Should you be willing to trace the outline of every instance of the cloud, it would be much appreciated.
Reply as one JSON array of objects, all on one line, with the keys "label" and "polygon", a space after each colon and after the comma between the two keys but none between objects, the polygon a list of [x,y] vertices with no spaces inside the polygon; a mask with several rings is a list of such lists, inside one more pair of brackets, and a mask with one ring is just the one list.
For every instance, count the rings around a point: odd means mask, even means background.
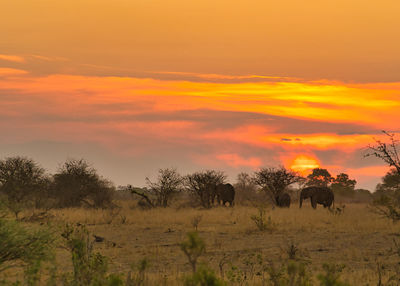
[{"label": "cloud", "polygon": [[263,164],[262,163],[261,159],[256,157],[244,158],[237,154],[227,153],[229,154],[219,154],[215,157],[219,160],[222,161],[227,164],[225,165],[231,166],[237,168],[245,166],[250,167],[255,169],[255,168],[259,167]]},{"label": "cloud", "polygon": [[20,63],[24,63],[25,61],[25,59],[23,57],[15,55],[10,55],[0,54],[0,60],[15,62]]},{"label": "cloud", "polygon": [[27,74],[28,72],[24,70],[11,68],[6,68],[0,67],[0,77],[16,76],[23,75]]},{"label": "cloud", "polygon": [[142,78],[59,75],[35,76],[21,70],[2,68],[0,72],[0,103],[3,109],[0,122],[1,144],[9,144],[45,141],[90,145],[95,144],[117,156],[135,159],[148,157],[150,161],[148,165],[158,166],[157,157],[170,160],[173,166],[176,156],[176,162],[185,162],[185,169],[218,167],[233,174],[242,170],[252,170],[257,167],[284,164],[292,162],[301,155],[311,156],[322,167],[332,168],[333,172],[349,170],[360,177],[368,175],[355,171],[378,163],[355,158],[360,155],[359,150],[374,142],[373,137],[379,138],[379,129],[395,130],[400,128],[397,118],[400,102],[396,97],[400,90],[400,84],[352,85],[335,82],[239,82],[235,83],[217,82],[198,82]]}]

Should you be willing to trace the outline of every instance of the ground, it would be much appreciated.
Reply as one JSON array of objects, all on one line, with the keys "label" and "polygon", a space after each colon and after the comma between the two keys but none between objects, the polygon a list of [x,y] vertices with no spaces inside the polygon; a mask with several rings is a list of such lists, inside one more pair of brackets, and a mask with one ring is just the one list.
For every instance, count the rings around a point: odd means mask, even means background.
[{"label": "ground", "polygon": [[[310,262],[310,268],[315,275],[321,271],[322,263],[336,263],[346,265],[342,277],[352,285],[378,285],[377,263],[383,264],[386,268],[385,275],[394,270],[395,265],[399,258],[389,253],[400,233],[399,226],[373,213],[367,204],[348,204],[342,214],[334,215],[322,207],[313,210],[308,204],[300,210],[296,204],[287,209],[266,208],[266,218],[270,217],[273,227],[265,231],[259,231],[251,217],[258,214],[258,208],[249,206],[221,207],[208,210],[188,208],[177,209],[173,208],[145,210],[136,209],[133,202],[119,202],[122,207],[121,211],[103,210],[69,209],[52,211],[52,223],[60,227],[66,222],[85,224],[91,233],[105,238],[104,242],[94,243],[94,249],[110,258],[110,271],[127,273],[131,269],[131,265],[145,258],[149,260],[149,267],[146,273],[152,285],[159,285],[162,280],[169,285],[178,285],[184,275],[190,273],[190,264],[178,245],[186,238],[186,234],[195,229],[196,219],[199,234],[206,244],[206,254],[199,259],[209,265],[220,275],[224,275],[225,279],[229,271],[235,266],[242,271],[238,275],[245,277],[250,285],[255,285],[261,281],[254,264],[256,254],[261,254],[265,262],[270,261],[277,264],[284,258],[290,245],[296,246],[299,250],[297,255]],[[60,269],[66,270],[71,269],[70,254],[60,247],[57,251],[57,261]]]}]

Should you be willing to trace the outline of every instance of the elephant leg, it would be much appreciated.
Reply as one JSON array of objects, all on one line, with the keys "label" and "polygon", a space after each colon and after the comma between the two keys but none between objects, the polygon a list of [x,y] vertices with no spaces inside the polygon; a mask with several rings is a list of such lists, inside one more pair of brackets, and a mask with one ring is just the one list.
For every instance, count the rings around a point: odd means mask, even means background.
[{"label": "elephant leg", "polygon": [[317,204],[316,199],[313,197],[311,197],[311,204],[314,210],[315,208],[316,210]]}]

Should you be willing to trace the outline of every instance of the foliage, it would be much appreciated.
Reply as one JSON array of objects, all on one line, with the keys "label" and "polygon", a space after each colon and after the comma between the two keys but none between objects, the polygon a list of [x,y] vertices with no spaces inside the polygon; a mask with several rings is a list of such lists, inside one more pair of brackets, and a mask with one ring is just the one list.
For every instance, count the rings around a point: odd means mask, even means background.
[{"label": "foliage", "polygon": [[390,219],[394,222],[400,220],[400,175],[395,169],[391,169],[382,179],[382,183],[377,185],[374,195],[375,198],[372,204],[371,210],[376,213],[382,216]]},{"label": "foliage", "polygon": [[16,218],[18,218],[18,214],[33,201],[38,202],[49,196],[48,195],[47,190],[48,190],[49,180],[45,173],[44,169],[31,159],[17,156],[18,157],[11,157],[1,160],[0,161],[0,192],[5,198],[6,205],[14,214]]},{"label": "foliage", "polygon": [[332,191],[336,194],[349,197],[353,197],[355,194],[355,190],[356,180],[349,179],[348,175],[344,173],[339,173],[336,177],[332,182],[331,187]]},{"label": "foliage", "polygon": [[184,283],[185,286],[223,286],[227,284],[221,280],[216,276],[215,272],[206,266],[204,265],[200,265],[200,266],[196,271],[196,272],[191,275],[186,277]]},{"label": "foliage", "polygon": [[126,285],[129,286],[140,286],[145,285],[146,281],[146,271],[149,265],[149,261],[145,258],[141,260],[135,265],[132,265],[132,270],[134,270],[134,273],[130,272],[128,275]]},{"label": "foliage", "polygon": [[396,138],[396,134],[387,132],[388,131],[382,131],[388,138],[389,142],[384,142],[380,140],[375,139],[376,145],[368,145],[369,153],[366,154],[365,157],[373,156],[382,159],[389,167],[393,167],[400,175],[400,159],[398,151],[398,145],[400,141]]},{"label": "foliage", "polygon": [[100,177],[95,169],[89,166],[89,165],[84,159],[76,160],[71,159],[66,161],[59,169],[57,173],[54,176],[54,191],[59,203],[59,207],[76,207],[82,205],[92,207],[104,207],[111,206],[112,200],[112,195],[113,187],[111,182]]},{"label": "foliage", "polygon": [[206,208],[210,208],[213,206],[216,194],[216,187],[219,185],[224,183],[226,179],[226,175],[222,172],[217,171],[213,170],[205,170],[207,171],[197,172],[186,176],[185,180],[185,184],[189,192],[200,202],[202,206]]},{"label": "foliage", "polygon": [[267,219],[266,216],[266,212],[265,208],[261,207],[258,208],[258,213],[257,215],[253,215],[250,217],[251,219],[255,224],[260,231],[272,231],[276,228],[276,224],[272,222],[272,220],[270,216],[269,215]]},{"label": "foliage", "polygon": [[320,281],[320,285],[323,286],[348,286],[349,284],[345,282],[340,281],[340,276],[345,266],[344,265],[334,264],[323,264],[323,267],[324,273],[317,275],[318,280]]},{"label": "foliage", "polygon": [[5,270],[22,264],[32,271],[39,266],[42,261],[49,260],[52,256],[52,251],[54,238],[50,231],[45,229],[41,229],[34,231],[29,230],[23,226],[20,222],[8,220],[4,218],[0,218],[0,272]]},{"label": "foliage", "polygon": [[247,201],[250,202],[254,202],[259,200],[259,195],[257,191],[257,186],[254,181],[250,174],[244,172],[240,172],[237,176],[236,184],[234,185],[235,189],[235,201],[236,201],[243,204]]},{"label": "foliage", "polygon": [[288,170],[282,166],[278,168],[270,167],[272,168],[263,168],[256,172],[255,173],[254,182],[261,187],[264,192],[269,195],[272,201],[276,204],[279,196],[284,192],[287,187],[294,183],[298,182],[300,177],[296,173],[292,171]]},{"label": "foliage", "polygon": [[150,190],[156,197],[156,201],[158,206],[167,207],[169,201],[171,197],[178,193],[182,191],[183,187],[182,186],[183,180],[182,176],[178,173],[176,169],[170,168],[164,169],[159,169],[159,173],[156,182],[151,182],[149,178],[146,178],[146,182]]},{"label": "foliage", "polygon": [[307,176],[307,181],[306,185],[309,186],[327,187],[334,179],[328,171],[327,169],[320,168],[317,168],[313,169],[311,174]]},{"label": "foliage", "polygon": [[72,259],[73,269],[72,275],[64,275],[63,280],[63,284],[72,286],[79,285],[123,285],[122,279],[116,275],[111,275],[107,274],[108,268],[107,258],[99,253],[93,252],[93,241],[90,240],[90,236],[85,226],[81,225],[75,227],[71,225],[67,224],[62,235],[66,241],[66,247],[70,250]]},{"label": "foliage", "polygon": [[189,232],[187,235],[187,240],[181,243],[180,246],[181,250],[183,251],[187,258],[192,268],[193,273],[197,272],[196,271],[197,263],[198,259],[205,251],[205,245],[204,241],[200,238],[197,232]]}]

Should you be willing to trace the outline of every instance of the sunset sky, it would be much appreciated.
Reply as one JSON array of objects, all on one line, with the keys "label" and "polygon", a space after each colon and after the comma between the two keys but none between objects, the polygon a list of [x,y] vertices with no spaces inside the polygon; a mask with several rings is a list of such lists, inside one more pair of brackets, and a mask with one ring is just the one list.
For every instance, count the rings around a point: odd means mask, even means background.
[{"label": "sunset sky", "polygon": [[260,167],[285,166],[304,173],[315,167],[327,168],[333,176],[344,171],[358,181],[357,187],[372,190],[389,168],[377,158],[364,158],[366,146],[381,136],[381,130],[400,132],[400,0],[365,1],[353,0],[282,0],[278,1],[258,0],[192,0],[112,0],[22,0],[0,1],[0,157],[23,155],[33,158],[51,173],[68,158],[86,158],[103,175],[116,183],[143,186],[146,176],[153,178],[159,168],[175,167],[183,174],[205,169],[225,170],[233,184],[239,172],[252,172]]}]

